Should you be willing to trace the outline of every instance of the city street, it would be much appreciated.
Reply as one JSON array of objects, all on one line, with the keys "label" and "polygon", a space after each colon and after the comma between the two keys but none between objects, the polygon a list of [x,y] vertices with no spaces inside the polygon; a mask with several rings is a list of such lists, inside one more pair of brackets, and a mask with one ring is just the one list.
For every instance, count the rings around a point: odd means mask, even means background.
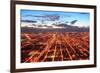
[{"label": "city street", "polygon": [[89,33],[87,32],[47,32],[43,33],[23,33],[21,36],[21,61],[22,63],[27,62],[25,63],[36,62],[44,62],[59,61],[65,61],[80,60],[85,60],[89,59]]}]

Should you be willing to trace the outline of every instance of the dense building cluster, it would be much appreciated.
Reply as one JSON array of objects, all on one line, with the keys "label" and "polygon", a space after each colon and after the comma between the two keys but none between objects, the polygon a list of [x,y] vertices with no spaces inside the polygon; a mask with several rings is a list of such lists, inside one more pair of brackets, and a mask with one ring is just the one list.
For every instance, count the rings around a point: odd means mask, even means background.
[{"label": "dense building cluster", "polygon": [[36,62],[44,62],[59,61],[65,61],[80,60],[88,60],[89,58],[89,32],[45,32],[43,33],[22,33],[21,36],[21,61],[22,63],[27,62],[25,63]]}]

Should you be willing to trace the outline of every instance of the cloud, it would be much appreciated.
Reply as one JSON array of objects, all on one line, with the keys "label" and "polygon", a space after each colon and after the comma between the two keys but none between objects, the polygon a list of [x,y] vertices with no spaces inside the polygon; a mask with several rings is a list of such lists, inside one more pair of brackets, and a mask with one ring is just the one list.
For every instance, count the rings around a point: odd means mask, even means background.
[{"label": "cloud", "polygon": [[54,21],[59,20],[60,16],[56,14],[50,14],[52,15],[46,14],[48,15],[26,15],[23,17],[34,17],[42,20],[49,21]]},{"label": "cloud", "polygon": [[81,14],[85,14],[85,15],[90,13],[79,13]]},{"label": "cloud", "polygon": [[89,27],[89,24],[87,24],[78,22],[75,24],[71,26],[73,26],[84,27]]},{"label": "cloud", "polygon": [[69,23],[74,24],[78,21],[78,20],[74,20]]},{"label": "cloud", "polygon": [[21,22],[26,22],[33,23],[37,23],[37,21],[29,20],[21,20]]}]

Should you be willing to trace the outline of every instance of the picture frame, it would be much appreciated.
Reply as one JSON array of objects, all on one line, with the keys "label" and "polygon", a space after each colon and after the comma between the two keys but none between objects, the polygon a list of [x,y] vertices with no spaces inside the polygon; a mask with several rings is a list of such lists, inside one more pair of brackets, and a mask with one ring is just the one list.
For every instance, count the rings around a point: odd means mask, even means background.
[{"label": "picture frame", "polygon": [[[11,68],[11,73],[16,72],[23,72],[34,71],[53,70],[66,69],[85,68],[96,67],[96,6],[90,5],[82,5],[72,4],[52,3],[41,2],[25,1],[11,1],[11,39]],[[42,48],[42,50],[40,47],[46,47],[47,44],[49,47],[49,49]],[[50,48],[50,46],[52,42],[52,46]],[[52,41],[47,41],[50,40],[50,37]],[[37,48],[38,46],[38,49],[35,48]],[[28,48],[27,46],[28,44]],[[59,48],[60,46],[60,50]]]}]

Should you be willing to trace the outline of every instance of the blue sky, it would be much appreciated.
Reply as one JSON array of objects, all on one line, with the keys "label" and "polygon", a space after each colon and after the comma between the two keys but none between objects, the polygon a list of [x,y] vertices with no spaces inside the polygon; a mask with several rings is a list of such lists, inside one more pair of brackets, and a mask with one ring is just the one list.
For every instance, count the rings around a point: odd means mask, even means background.
[{"label": "blue sky", "polygon": [[[73,25],[81,26],[79,25],[85,26],[89,26],[90,14],[89,13],[75,12],[64,12],[58,11],[60,12],[56,11],[57,12],[53,11],[43,11],[39,10],[41,11],[31,10],[26,10],[22,9],[21,12],[21,20],[28,20],[35,21],[40,24],[43,23],[47,24],[48,26],[48,24],[51,25],[53,24],[51,23],[57,23],[55,22],[61,23],[65,23],[70,25],[72,24],[69,24],[71,21],[76,20],[78,21],[74,24]],[[58,18],[55,18],[56,17]]]}]

